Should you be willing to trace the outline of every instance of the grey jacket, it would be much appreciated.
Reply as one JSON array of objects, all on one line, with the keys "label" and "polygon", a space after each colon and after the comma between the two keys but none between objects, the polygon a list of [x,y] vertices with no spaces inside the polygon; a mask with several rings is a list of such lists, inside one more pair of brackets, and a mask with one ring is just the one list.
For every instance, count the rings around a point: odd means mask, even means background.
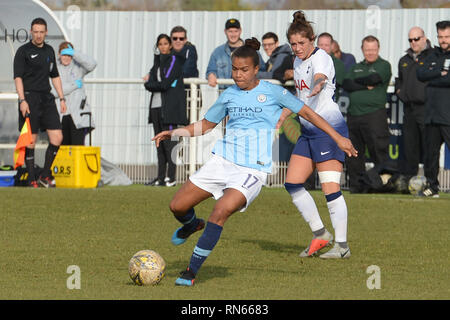
[{"label": "grey jacket", "polygon": [[[258,79],[275,79],[274,74],[279,68],[283,66],[284,59],[293,55],[291,48],[289,44],[285,44],[276,48],[273,52],[271,56],[266,63],[265,67],[265,71],[263,70],[259,71],[257,75]],[[284,76],[284,69],[282,73]]]},{"label": "grey jacket", "polygon": [[[88,112],[92,112],[91,107],[87,100],[83,109],[80,108],[83,99],[86,99],[86,96],[84,82],[81,88],[77,87],[76,80],[83,80],[84,76],[95,69],[97,62],[91,57],[76,50],[75,49],[72,61],[68,66],[62,65],[60,59],[57,59],[57,66],[62,83],[63,90],[66,101],[67,109],[66,113],[59,116],[67,115],[71,115],[74,123],[77,128],[89,128],[89,115],[85,115],[81,116],[81,113]],[[92,117],[91,122],[91,128],[95,128],[94,122]],[[60,113],[59,99],[55,99],[58,105],[58,110]],[[54,87],[52,92],[55,93]]]}]

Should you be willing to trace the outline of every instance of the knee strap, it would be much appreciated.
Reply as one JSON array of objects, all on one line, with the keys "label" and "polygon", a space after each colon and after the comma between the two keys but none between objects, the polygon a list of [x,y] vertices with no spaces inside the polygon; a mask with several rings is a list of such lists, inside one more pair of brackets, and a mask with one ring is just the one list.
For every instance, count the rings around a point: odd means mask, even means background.
[{"label": "knee strap", "polygon": [[340,184],[341,174],[341,172],[333,171],[322,171],[318,173],[320,183],[329,183],[331,182],[335,183]]}]

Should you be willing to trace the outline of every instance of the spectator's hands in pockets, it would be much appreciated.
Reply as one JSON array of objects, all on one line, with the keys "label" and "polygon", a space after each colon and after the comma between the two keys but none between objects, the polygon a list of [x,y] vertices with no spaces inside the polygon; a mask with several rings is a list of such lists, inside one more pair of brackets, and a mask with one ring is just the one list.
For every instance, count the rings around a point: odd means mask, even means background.
[{"label": "spectator's hands in pockets", "polygon": [[168,131],[168,130],[161,132],[151,139],[156,142],[156,147],[159,147],[161,141],[170,139],[172,135],[171,135],[173,130]]}]

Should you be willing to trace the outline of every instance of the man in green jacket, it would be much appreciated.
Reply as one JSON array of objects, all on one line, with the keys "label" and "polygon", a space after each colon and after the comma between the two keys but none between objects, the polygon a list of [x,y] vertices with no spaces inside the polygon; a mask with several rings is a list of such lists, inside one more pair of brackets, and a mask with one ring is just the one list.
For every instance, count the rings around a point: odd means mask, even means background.
[{"label": "man in green jacket", "polygon": [[365,172],[365,150],[367,146],[370,157],[376,166],[385,163],[388,159],[389,133],[387,115],[385,106],[387,101],[387,90],[392,73],[390,63],[379,56],[379,41],[376,37],[369,35],[362,40],[362,50],[364,57],[363,61],[353,66],[346,75],[343,82],[343,89],[350,93],[350,104],[347,112],[347,120],[349,131],[349,136],[355,148],[360,152],[357,158],[347,158],[347,168],[349,176],[350,192],[355,193],[363,192],[359,179],[361,175]]},{"label": "man in green jacket", "polygon": [[345,74],[345,66],[343,62],[339,59],[334,56],[331,50],[331,45],[334,40],[331,34],[326,32],[322,32],[317,38],[317,46],[327,52],[331,56],[335,70],[335,80],[334,78],[336,88],[335,91],[334,101],[338,101],[339,95],[339,90],[342,86],[343,81]]}]

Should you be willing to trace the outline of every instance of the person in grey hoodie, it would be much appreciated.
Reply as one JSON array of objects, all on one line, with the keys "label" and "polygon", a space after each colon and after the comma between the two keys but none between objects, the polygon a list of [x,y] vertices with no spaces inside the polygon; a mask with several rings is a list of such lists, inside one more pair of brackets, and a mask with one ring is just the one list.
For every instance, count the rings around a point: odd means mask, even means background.
[{"label": "person in grey hoodie", "polygon": [[[274,79],[278,80],[283,83],[287,80],[284,76],[287,69],[293,69],[292,63],[294,59],[292,51],[290,45],[286,44],[279,46],[278,37],[274,32],[268,32],[262,36],[262,44],[264,49],[266,53],[269,58],[265,64],[265,71],[259,71],[257,75],[258,79]],[[287,66],[285,61],[291,62]]]},{"label": "person in grey hoodie", "polygon": [[66,99],[67,111],[62,117],[62,122],[63,140],[62,145],[85,145],[85,137],[87,133],[94,129],[94,124],[91,112],[91,107],[87,101],[83,81],[84,76],[94,70],[97,64],[93,58],[74,49],[73,45],[69,42],[65,41],[60,44],[57,62],[57,67],[61,78],[64,95]]}]

